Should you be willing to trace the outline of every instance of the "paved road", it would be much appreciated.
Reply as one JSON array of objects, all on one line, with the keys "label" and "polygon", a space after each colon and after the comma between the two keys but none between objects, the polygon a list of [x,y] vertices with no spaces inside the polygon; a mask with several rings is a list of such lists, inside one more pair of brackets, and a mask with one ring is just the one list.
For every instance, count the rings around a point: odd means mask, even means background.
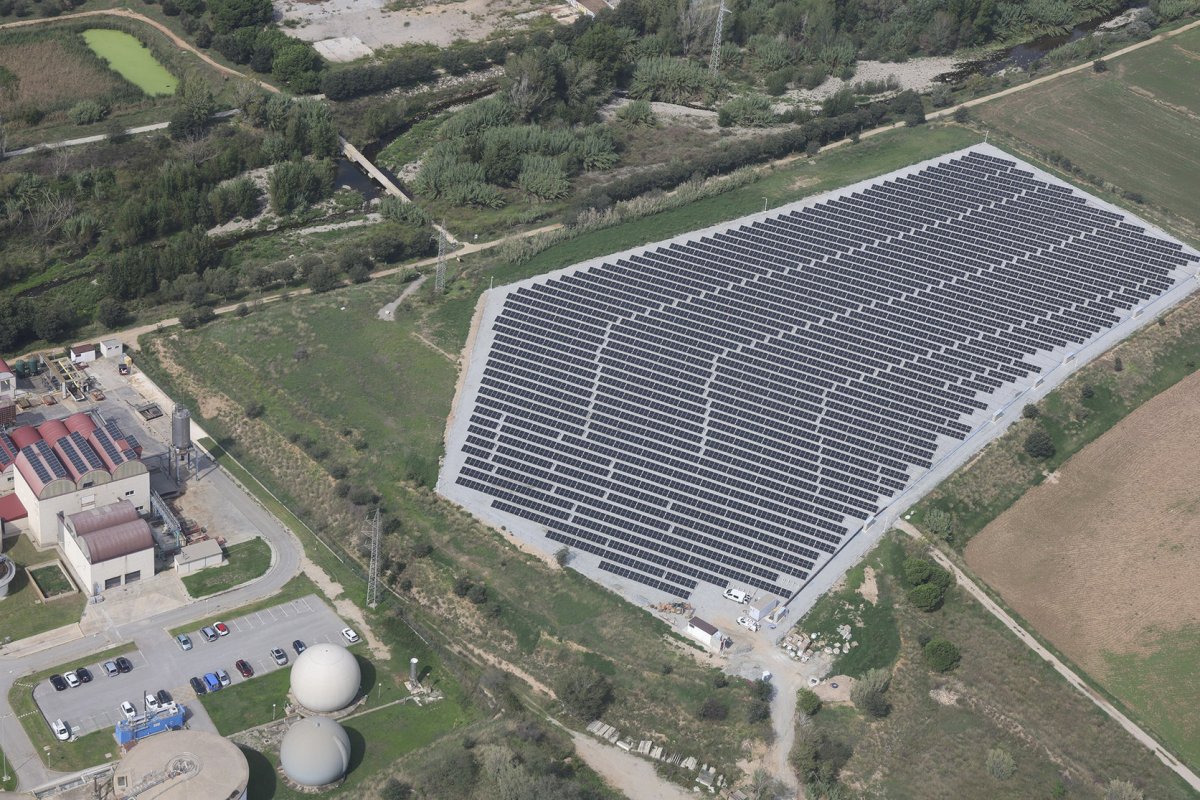
[{"label": "paved road", "polygon": [[[1131,736],[1157,756],[1159,760],[1185,780],[1195,790],[1200,792],[1200,777],[1167,751],[1160,743],[1105,699],[1094,692],[1079,676],[1032,636],[944,554],[936,548],[931,548],[930,552],[936,561],[954,574],[957,582],[1020,640],[1066,679],[1068,683],[1091,701],[1126,730]],[[894,522],[896,527],[919,541],[925,539],[920,531],[909,523],[901,519]]]},{"label": "paved road", "polygon": [[[39,786],[59,776],[45,767],[22,728],[12,717],[13,712],[8,702],[9,691],[15,681],[30,673],[68,663],[89,663],[92,654],[132,640],[139,650],[153,652],[166,636],[165,631],[200,619],[213,620],[237,608],[273,595],[301,570],[303,550],[298,539],[250,496],[246,495],[224,471],[213,467],[192,480],[216,482],[221,496],[228,498],[259,530],[272,548],[273,562],[264,576],[249,585],[132,623],[112,625],[107,630],[33,652],[25,641],[5,649],[0,658],[0,746],[16,770],[21,788],[28,789]],[[109,680],[98,674],[97,681]]]},{"label": "paved road", "polygon": [[[97,134],[90,136],[36,145],[4,152],[4,157],[8,158],[32,154],[39,151],[59,149],[101,142],[109,138],[110,134]],[[125,129],[124,135],[134,135],[166,129],[170,122],[161,122]],[[231,109],[215,113],[213,119],[225,119],[240,114],[240,109]]]}]

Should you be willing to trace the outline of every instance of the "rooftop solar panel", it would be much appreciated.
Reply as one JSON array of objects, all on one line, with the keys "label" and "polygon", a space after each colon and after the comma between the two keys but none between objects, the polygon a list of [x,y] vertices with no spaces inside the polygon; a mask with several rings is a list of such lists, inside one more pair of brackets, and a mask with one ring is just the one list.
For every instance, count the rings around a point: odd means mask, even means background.
[{"label": "rooftop solar panel", "polygon": [[687,597],[698,585],[735,585],[786,595],[797,591],[852,536],[1003,407],[1022,389],[1194,272],[1200,256],[995,149],[981,146],[793,207],[492,291],[438,490],[480,513],[544,543],[576,548],[598,571],[672,596]]}]

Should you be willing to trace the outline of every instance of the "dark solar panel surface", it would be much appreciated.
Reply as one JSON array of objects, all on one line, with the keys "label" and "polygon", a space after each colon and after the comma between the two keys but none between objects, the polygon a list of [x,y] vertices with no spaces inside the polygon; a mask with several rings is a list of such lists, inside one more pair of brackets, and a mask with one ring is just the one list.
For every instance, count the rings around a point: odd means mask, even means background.
[{"label": "dark solar panel surface", "polygon": [[1119,322],[1120,316],[1173,286],[1170,273],[1191,260],[1178,244],[1163,240],[1004,159],[975,152],[834,199],[686,242],[676,242],[511,291],[493,325],[494,337],[469,420],[457,485],[486,494],[494,508],[545,526],[549,540],[595,555],[601,569],[684,598],[701,582],[790,594],[887,500],[931,466],[940,444],[966,438],[969,418],[988,408],[985,400],[1003,386],[1033,379],[1035,354],[1083,343]]}]

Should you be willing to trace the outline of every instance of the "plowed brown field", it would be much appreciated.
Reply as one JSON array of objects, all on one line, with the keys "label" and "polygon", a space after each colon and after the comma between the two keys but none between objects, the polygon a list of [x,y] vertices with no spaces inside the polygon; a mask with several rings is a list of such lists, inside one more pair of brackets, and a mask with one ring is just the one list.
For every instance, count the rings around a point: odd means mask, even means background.
[{"label": "plowed brown field", "polygon": [[1104,653],[1143,655],[1163,634],[1200,623],[1200,485],[1200,373],[1196,373],[1150,401],[1065,464],[1055,482],[1043,482],[971,540],[966,552],[967,563],[1045,637],[1101,681],[1108,665]]}]

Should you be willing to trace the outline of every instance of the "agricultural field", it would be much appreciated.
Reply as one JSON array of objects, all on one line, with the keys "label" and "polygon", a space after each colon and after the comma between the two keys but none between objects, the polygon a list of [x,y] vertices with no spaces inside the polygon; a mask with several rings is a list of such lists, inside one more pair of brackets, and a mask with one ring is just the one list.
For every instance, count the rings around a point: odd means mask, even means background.
[{"label": "agricultural field", "polygon": [[[898,532],[891,532],[868,558],[878,596],[873,602],[849,583],[844,597],[821,600],[828,607],[855,596],[859,605],[891,605],[889,615],[862,615],[864,624],[853,636],[864,643],[833,666],[834,672],[856,672],[847,661],[859,658],[867,643],[899,639],[899,648],[889,647],[887,661],[879,665],[892,676],[883,697],[889,707],[882,717],[874,717],[847,701],[827,702],[814,716],[800,721],[795,759],[802,762],[806,742],[817,742],[817,763],[825,762],[852,796],[926,800],[964,798],[1103,798],[1110,780],[1128,781],[1154,800],[1191,797],[1189,789],[1147,750],[1134,744],[1128,734],[1061,678],[964,591],[951,585],[937,611],[922,612],[906,596],[912,587],[906,573],[906,559],[923,555],[923,546]],[[945,638],[959,649],[960,661],[947,672],[936,671],[923,652],[923,642]],[[988,753],[1000,749],[1013,760],[1011,774],[1003,778],[988,770]],[[799,626],[807,630],[813,617],[831,611],[819,605]]]},{"label": "agricultural field", "polygon": [[1059,468],[1053,480],[1044,481],[972,539],[965,552],[968,564],[1045,637],[1150,725],[1174,752],[1194,766],[1200,766],[1200,735],[1196,727],[1196,709],[1200,704],[1200,600],[1193,588],[1200,583],[1200,472],[1193,455],[1200,450],[1200,410],[1194,402],[1200,389],[1200,374],[1194,374],[1148,402]]},{"label": "agricultural field", "polygon": [[[982,124],[1034,149],[1043,159],[1052,153],[1067,159],[1074,168],[1130,195],[1140,195],[1151,210],[1162,214],[1163,222],[1194,243],[1200,240],[1200,173],[1200,92],[1196,91],[1197,61],[1200,57],[1200,28],[1111,61],[1106,72],[1083,71],[977,108]],[[1136,209],[1136,202],[1125,203]]]},{"label": "agricultural field", "polygon": [[43,31],[14,33],[0,32],[0,114],[8,121],[37,108],[44,113],[64,110],[78,101],[117,94],[133,96],[136,90],[97,58],[73,32]]},{"label": "agricultural field", "polygon": [[82,34],[90,48],[108,63],[112,69],[150,96],[170,95],[175,91],[178,81],[162,64],[158,62],[148,48],[131,35],[122,31],[107,29],[89,29]]}]

